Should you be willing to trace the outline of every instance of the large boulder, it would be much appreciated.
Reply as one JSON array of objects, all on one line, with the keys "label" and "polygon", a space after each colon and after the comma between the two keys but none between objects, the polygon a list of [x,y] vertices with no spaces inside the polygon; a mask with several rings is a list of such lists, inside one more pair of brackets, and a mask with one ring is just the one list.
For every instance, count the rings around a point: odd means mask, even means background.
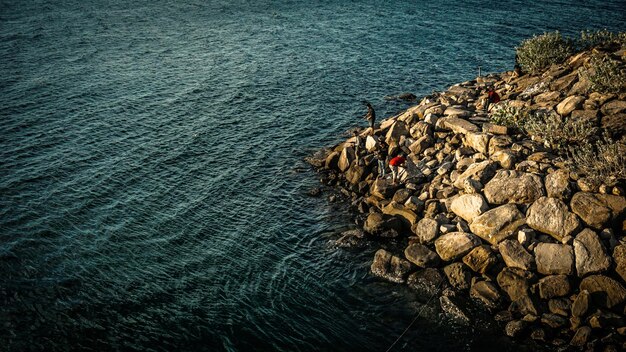
[{"label": "large boulder", "polygon": [[400,137],[404,135],[405,136],[409,134],[409,132],[405,123],[401,121],[396,121],[389,129],[387,133],[385,138],[385,142],[389,145],[393,143],[397,143],[400,141]]},{"label": "large boulder", "polygon": [[545,275],[570,275],[573,273],[574,261],[574,254],[572,246],[560,244],[540,243],[535,248],[535,259],[538,272]]},{"label": "large boulder", "polygon": [[543,278],[539,280],[537,284],[539,295],[542,299],[550,299],[555,297],[559,297],[566,296],[570,291],[570,286],[569,281],[566,275],[551,275]]},{"label": "large boulder", "polygon": [[573,243],[576,261],[576,269],[579,277],[582,277],[590,273],[598,273],[607,270],[611,264],[611,259],[606,253],[606,251],[598,235],[593,231],[589,229],[585,229],[577,235]]},{"label": "large boulder", "polygon": [[501,295],[497,287],[492,282],[486,281],[476,281],[471,287],[469,296],[481,302],[489,309],[495,309],[500,305],[501,301]]},{"label": "large boulder", "polygon": [[569,96],[559,103],[556,107],[556,111],[562,116],[567,116],[573,111],[579,108],[585,100],[585,97],[581,96]]},{"label": "large boulder", "polygon": [[602,275],[590,275],[583,279],[580,284],[580,290],[587,290],[591,295],[592,300],[599,306],[604,307],[611,308],[620,304],[626,300],[626,290],[620,283],[613,279]]},{"label": "large boulder", "polygon": [[620,244],[614,248],[613,253],[613,260],[615,261],[616,265],[615,271],[619,274],[623,281],[626,282],[626,245]]},{"label": "large boulder", "polygon": [[423,218],[410,228],[415,235],[419,243],[426,244],[431,243],[437,236],[439,232],[439,225],[437,221],[433,219],[427,218]]},{"label": "large boulder", "polygon": [[346,178],[351,184],[356,185],[367,177],[367,173],[364,167],[355,162],[351,164],[351,165],[345,173]]},{"label": "large boulder", "polygon": [[519,268],[525,270],[531,270],[534,266],[535,261],[533,255],[528,252],[518,241],[514,240],[505,240],[499,243],[498,248],[503,259],[505,263],[508,267]]},{"label": "large boulder", "polygon": [[392,197],[395,193],[399,186],[393,183],[391,179],[387,179],[377,178],[373,183],[371,189],[371,195],[384,199],[388,199]]},{"label": "large boulder", "polygon": [[505,239],[514,235],[517,229],[525,223],[525,219],[523,215],[514,204],[506,204],[494,209],[492,209],[475,218],[470,225],[470,230],[484,240],[492,244],[496,244]]},{"label": "large boulder", "polygon": [[480,245],[480,241],[477,237],[470,233],[458,232],[452,232],[440,236],[435,242],[435,250],[444,261],[449,261],[457,259],[471,251],[476,246]]},{"label": "large boulder", "polygon": [[499,170],[496,174],[484,187],[484,194],[490,204],[504,204],[508,203],[525,204],[531,203],[545,195],[543,184],[541,178],[534,174],[510,170]]},{"label": "large boulder", "polygon": [[528,210],[527,214],[526,223],[532,228],[536,230],[550,235],[560,241],[566,236],[570,236],[579,228],[580,223],[576,215],[570,212],[566,204],[558,198],[542,197],[535,201]]},{"label": "large boulder", "polygon": [[626,197],[604,194],[600,194],[585,192],[578,192],[573,196],[570,204],[572,211],[578,215],[589,226],[596,229],[602,229],[605,224],[612,220],[614,220],[624,213],[626,206]]},{"label": "large boulder", "polygon": [[404,252],[406,259],[413,263],[419,267],[424,268],[436,266],[439,262],[439,258],[437,254],[424,245],[416,243],[412,243],[406,248]]},{"label": "large boulder", "polygon": [[350,166],[352,162],[355,158],[355,152],[354,148],[350,147],[345,147],[342,151],[340,155],[338,160],[338,164],[337,164],[340,171],[345,172]]},{"label": "large boulder", "polygon": [[447,277],[448,281],[452,287],[458,290],[467,290],[470,286],[471,278],[471,274],[467,267],[463,263],[455,262],[450,264],[443,268],[444,273]]},{"label": "large boulder", "polygon": [[516,301],[528,295],[531,282],[535,277],[531,272],[516,268],[505,267],[497,276],[497,282],[501,289],[507,293],[511,301]]},{"label": "large boulder", "polygon": [[375,254],[374,260],[371,266],[371,271],[374,275],[396,283],[404,283],[407,276],[411,270],[411,263],[390,253],[383,249],[379,249]]},{"label": "large boulder", "polygon": [[458,197],[454,199],[451,203],[451,211],[469,223],[470,223],[478,216],[489,210],[489,206],[481,194],[466,194]]},{"label": "large boulder", "polygon": [[399,231],[403,231],[404,225],[400,219],[393,216],[388,215],[379,213],[370,213],[366,219],[363,227],[364,231],[368,233],[376,236],[389,237],[397,237]]},{"label": "large boulder", "polygon": [[384,207],[382,209],[383,214],[401,217],[406,223],[406,227],[407,229],[417,222],[418,217],[414,212],[407,208],[403,205],[392,201]]},{"label": "large boulder", "polygon": [[469,268],[478,273],[484,274],[491,266],[497,263],[497,259],[494,253],[489,246],[482,245],[474,248],[468,254],[463,257],[463,261]]},{"label": "large boulder", "polygon": [[626,101],[620,100],[613,100],[606,103],[601,107],[601,111],[603,115],[613,115],[618,114],[624,112],[626,112]]},{"label": "large boulder", "polygon": [[545,177],[545,186],[548,197],[561,199],[562,200],[567,200],[571,197],[572,189],[569,176],[569,172],[562,169],[556,171],[549,174]]},{"label": "large boulder", "polygon": [[454,186],[459,189],[464,189],[464,182],[468,179],[473,179],[478,181],[484,184],[494,175],[498,165],[496,162],[490,160],[486,160],[481,162],[470,165],[462,174],[458,176],[454,183]]},{"label": "large boulder", "polygon": [[486,155],[488,151],[489,141],[491,137],[489,134],[478,132],[468,132],[465,136],[465,145],[472,148],[478,152]]},{"label": "large boulder", "polygon": [[449,116],[439,120],[438,123],[442,125],[446,128],[456,133],[461,134],[466,134],[469,132],[478,132],[480,131],[479,127],[466,120],[457,117]]}]

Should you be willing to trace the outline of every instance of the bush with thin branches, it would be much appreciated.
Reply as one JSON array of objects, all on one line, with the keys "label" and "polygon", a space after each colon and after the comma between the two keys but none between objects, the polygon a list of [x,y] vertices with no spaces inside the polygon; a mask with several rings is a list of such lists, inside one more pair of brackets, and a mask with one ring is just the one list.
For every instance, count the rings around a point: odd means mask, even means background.
[{"label": "bush with thin branches", "polygon": [[563,37],[557,30],[556,32],[549,32],[524,40],[516,49],[519,64],[520,64],[524,72],[537,73],[553,64],[558,64],[562,62],[571,55],[573,54],[574,50],[571,40]]}]

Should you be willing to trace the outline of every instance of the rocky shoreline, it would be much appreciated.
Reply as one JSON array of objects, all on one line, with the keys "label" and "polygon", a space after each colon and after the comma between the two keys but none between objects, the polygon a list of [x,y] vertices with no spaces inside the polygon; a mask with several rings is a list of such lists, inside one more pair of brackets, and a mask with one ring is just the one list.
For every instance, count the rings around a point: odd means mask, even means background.
[{"label": "rocky shoreline", "polygon": [[[623,180],[598,185],[572,169],[570,164],[546,142],[514,127],[496,124],[483,106],[485,86],[494,87],[503,100],[498,105],[555,112],[560,119],[581,120],[618,140],[626,135],[626,92],[606,94],[591,91],[589,81],[579,72],[598,52],[584,51],[538,74],[515,75],[511,72],[490,75],[454,85],[444,92],[433,93],[399,115],[383,120],[379,127],[358,131],[365,144],[356,149],[354,136],[307,159],[323,175],[322,182],[336,190],[355,210],[356,222],[363,228],[346,232],[340,241],[347,245],[361,241],[400,241],[404,253],[378,249],[371,265],[372,274],[395,283],[408,285],[424,296],[437,295],[442,312],[461,324],[470,324],[475,321],[473,310],[477,308],[490,314],[508,336],[518,339],[528,338],[564,350],[626,350],[626,203]],[[396,185],[389,178],[378,175],[375,153],[383,140],[389,156],[403,150],[407,156],[405,169]],[[602,53],[625,60],[626,50],[614,48]]]}]

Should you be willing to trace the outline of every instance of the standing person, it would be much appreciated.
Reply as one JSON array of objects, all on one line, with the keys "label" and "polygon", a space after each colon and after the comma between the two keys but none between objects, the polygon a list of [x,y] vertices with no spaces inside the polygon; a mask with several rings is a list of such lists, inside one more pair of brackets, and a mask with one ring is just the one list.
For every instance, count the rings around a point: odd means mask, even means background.
[{"label": "standing person", "polygon": [[375,113],[374,109],[370,103],[366,101],[363,101],[363,105],[364,104],[367,106],[368,110],[367,114],[363,117],[369,122],[369,126],[372,130],[372,134],[373,133],[375,124]]},{"label": "standing person", "polygon": [[378,175],[382,178],[384,178],[386,173],[386,167],[385,167],[387,156],[387,147],[384,141],[381,140],[379,145],[377,149],[376,148],[375,157],[377,158],[378,166]]},{"label": "standing person", "polygon": [[358,158],[360,150],[360,148],[362,144],[362,139],[360,135],[359,136],[359,132],[356,128],[354,131],[353,129],[353,135],[355,139],[354,143],[355,149],[355,153],[357,158]]},{"label": "standing person", "polygon": [[488,97],[485,106],[485,111],[489,111],[491,104],[495,104],[499,102],[500,101],[500,97],[493,87],[489,87],[487,90]]},{"label": "standing person", "polygon": [[389,164],[391,168],[392,174],[392,182],[395,184],[398,177],[398,170],[400,166],[404,165],[404,164],[406,160],[401,152],[399,155],[393,158],[389,161]]}]

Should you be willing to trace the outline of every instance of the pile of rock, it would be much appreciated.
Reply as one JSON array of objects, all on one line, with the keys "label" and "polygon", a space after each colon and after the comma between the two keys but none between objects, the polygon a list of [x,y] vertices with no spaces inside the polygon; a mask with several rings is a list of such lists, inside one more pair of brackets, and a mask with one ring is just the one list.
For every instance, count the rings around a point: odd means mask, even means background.
[{"label": "pile of rock", "polygon": [[[595,187],[566,168],[566,164],[543,145],[510,128],[489,123],[488,115],[481,107],[484,85],[494,86],[507,104],[554,110],[562,116],[593,120],[596,126],[608,129],[615,135],[626,134],[626,93],[612,94],[587,93],[589,82],[580,79],[576,70],[589,59],[589,53],[582,53],[540,75],[511,78],[511,72],[484,77],[452,86],[447,91],[433,94],[399,115],[383,121],[378,129],[361,131],[365,144],[357,156],[354,137],[334,147],[314,163],[325,175],[324,182],[340,188],[359,212],[364,232],[371,238],[384,239],[395,238],[407,243],[403,254],[379,249],[370,268],[373,274],[396,283],[406,283],[425,295],[438,294],[442,309],[462,321],[471,322],[471,317],[461,300],[464,296],[493,313],[509,337],[528,337],[557,345],[626,348],[626,237],[626,199],[621,185]],[[382,139],[392,154],[401,149],[408,153],[405,171],[397,184],[378,175],[374,153]]]}]

